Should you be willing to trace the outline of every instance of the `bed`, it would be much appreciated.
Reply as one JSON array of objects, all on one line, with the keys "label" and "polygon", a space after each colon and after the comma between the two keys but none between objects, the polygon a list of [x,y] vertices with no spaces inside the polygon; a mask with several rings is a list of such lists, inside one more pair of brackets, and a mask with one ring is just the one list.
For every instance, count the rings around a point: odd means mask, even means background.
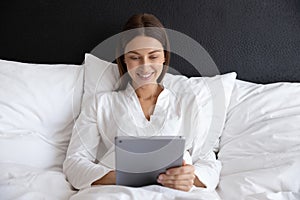
[{"label": "bed", "polygon": [[[66,1],[35,0],[28,2],[0,1],[0,18],[1,22],[0,43],[0,199],[127,199],[200,199],[249,200],[282,199],[293,200],[300,199],[300,33],[300,0],[227,0],[223,1],[211,0],[171,1],[118,1],[114,0],[107,2],[94,0],[86,1]],[[171,56],[170,72],[165,79],[166,83],[178,88],[182,86],[180,81],[192,80],[195,84],[199,80],[218,88],[218,83],[222,82],[221,93],[215,93],[214,100],[224,101],[224,106],[214,108],[211,121],[217,143],[215,149],[222,166],[220,181],[215,194],[205,190],[197,189],[187,193],[157,186],[148,186],[141,188],[132,188],[120,186],[111,186],[91,187],[81,191],[74,190],[62,171],[62,167],[74,123],[80,112],[81,107],[90,93],[111,90],[118,78],[117,69],[111,56],[115,52],[102,43],[119,32],[126,19],[133,14],[145,12],[155,14],[163,23],[167,29],[176,31],[180,39],[178,43],[183,53],[173,52]],[[190,51],[191,59],[184,57],[185,47]],[[198,93],[206,97],[205,89]],[[96,81],[105,73],[103,81]],[[187,37],[189,42],[184,42]]]}]

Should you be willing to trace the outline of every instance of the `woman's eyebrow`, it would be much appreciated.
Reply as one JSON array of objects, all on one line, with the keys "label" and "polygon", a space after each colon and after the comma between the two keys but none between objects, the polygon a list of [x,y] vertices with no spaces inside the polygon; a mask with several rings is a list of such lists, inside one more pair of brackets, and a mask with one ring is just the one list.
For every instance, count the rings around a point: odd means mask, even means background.
[{"label": "woman's eyebrow", "polygon": [[[163,50],[159,49],[157,50],[155,50],[148,53],[148,54],[152,54],[157,52],[161,52]],[[134,51],[130,51],[126,53],[131,53],[135,54],[140,55],[138,52]]]},{"label": "woman's eyebrow", "polygon": [[127,54],[130,53],[141,55],[137,52],[133,51],[128,51]]},{"label": "woman's eyebrow", "polygon": [[162,52],[162,50],[161,49],[157,49],[159,50],[155,50],[148,53],[151,54],[158,52]]}]

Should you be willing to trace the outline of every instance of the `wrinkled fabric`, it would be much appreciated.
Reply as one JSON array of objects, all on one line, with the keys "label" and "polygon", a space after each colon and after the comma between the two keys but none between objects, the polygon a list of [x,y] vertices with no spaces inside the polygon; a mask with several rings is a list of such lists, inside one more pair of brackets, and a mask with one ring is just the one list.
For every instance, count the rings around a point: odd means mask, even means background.
[{"label": "wrinkled fabric", "polygon": [[206,154],[201,154],[201,149],[207,137],[208,128],[205,122],[205,113],[202,112],[202,106],[197,99],[197,95],[178,95],[165,88],[159,96],[153,113],[149,121],[145,117],[135,92],[130,83],[125,91],[102,93],[89,100],[84,106],[74,128],[73,133],[64,166],[64,170],[70,182],[75,188],[82,189],[90,187],[92,183],[102,177],[110,171],[115,169],[114,140],[115,136],[127,135],[134,136],[153,136],[180,135],[186,137],[186,143],[185,150],[189,153],[196,170],[195,173],[202,182],[206,185],[208,190],[214,190],[219,180],[219,176],[221,165],[216,159],[213,151]]}]

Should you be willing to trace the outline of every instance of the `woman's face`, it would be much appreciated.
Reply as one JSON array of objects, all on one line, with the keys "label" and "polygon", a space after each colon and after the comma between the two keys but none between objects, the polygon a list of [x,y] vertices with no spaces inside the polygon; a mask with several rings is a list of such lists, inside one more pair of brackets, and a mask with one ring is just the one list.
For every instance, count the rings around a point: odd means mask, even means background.
[{"label": "woman's face", "polygon": [[137,36],[129,42],[125,48],[125,53],[124,57],[128,72],[133,81],[132,84],[136,87],[140,87],[147,84],[156,83],[158,78],[162,72],[163,68],[163,64],[165,61],[164,50],[162,44],[157,40],[151,37],[141,36]]}]

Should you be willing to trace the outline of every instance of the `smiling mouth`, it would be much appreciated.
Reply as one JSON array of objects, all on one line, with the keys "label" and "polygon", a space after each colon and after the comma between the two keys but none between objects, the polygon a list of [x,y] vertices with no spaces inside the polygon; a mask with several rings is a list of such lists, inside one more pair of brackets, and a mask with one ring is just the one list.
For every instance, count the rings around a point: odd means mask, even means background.
[{"label": "smiling mouth", "polygon": [[154,73],[155,72],[150,72],[152,73],[143,74],[137,73],[137,75],[140,79],[145,80],[149,80],[152,76]]}]

